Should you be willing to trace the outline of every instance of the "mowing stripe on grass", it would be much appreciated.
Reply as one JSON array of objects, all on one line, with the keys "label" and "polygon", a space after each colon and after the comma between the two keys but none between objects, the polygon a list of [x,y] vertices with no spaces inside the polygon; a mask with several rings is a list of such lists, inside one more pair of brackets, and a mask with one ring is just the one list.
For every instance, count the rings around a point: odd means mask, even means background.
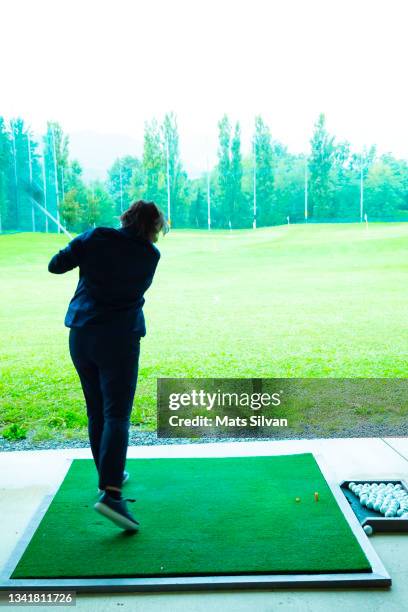
[{"label": "mowing stripe on grass", "polygon": [[[96,478],[93,460],[74,460],[63,482],[13,573],[12,578],[66,578],[213,575],[265,573],[371,572],[370,564],[341,511],[312,454],[301,455],[233,457],[221,458],[129,459],[126,465],[131,477],[125,489],[126,494],[138,500],[129,506],[141,524],[140,531],[131,535],[122,531],[94,511]],[[314,491],[319,491],[319,502],[314,499]]]}]

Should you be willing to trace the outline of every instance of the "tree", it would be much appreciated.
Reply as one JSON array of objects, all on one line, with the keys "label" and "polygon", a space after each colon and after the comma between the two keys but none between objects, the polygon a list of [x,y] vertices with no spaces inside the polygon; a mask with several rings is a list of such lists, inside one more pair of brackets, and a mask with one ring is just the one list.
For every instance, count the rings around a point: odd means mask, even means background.
[{"label": "tree", "polygon": [[6,223],[9,230],[31,231],[35,229],[42,229],[38,226],[43,220],[43,216],[34,205],[32,200],[31,185],[39,182],[41,173],[37,152],[37,144],[21,118],[10,121],[8,165],[8,176],[6,182],[8,187]]},{"label": "tree", "polygon": [[214,220],[219,227],[228,227],[228,222],[232,220],[230,219],[231,207],[231,163],[230,154],[231,126],[227,114],[218,122],[219,136],[218,159],[218,192],[216,200],[216,205],[214,211]]},{"label": "tree", "polygon": [[88,192],[82,177],[83,171],[81,166],[77,160],[73,160],[68,163],[66,172],[64,176],[65,185],[64,192],[64,198],[60,206],[60,212],[62,220],[69,230],[80,232],[86,230],[89,226],[88,203]]},{"label": "tree", "polygon": [[143,161],[143,172],[145,179],[143,194],[143,199],[147,200],[151,200],[163,208],[167,202],[166,191],[165,162],[162,145],[160,129],[156,120],[154,119],[150,122],[145,122]]},{"label": "tree", "polygon": [[403,208],[405,201],[405,191],[404,180],[398,171],[396,165],[393,164],[388,156],[383,156],[369,168],[365,185],[364,209],[367,213],[369,217],[393,217],[398,210]]},{"label": "tree", "polygon": [[[47,202],[47,208],[54,217],[58,218],[60,211],[60,206],[64,198],[65,191],[70,189],[66,182],[66,177],[69,167],[68,156],[69,158],[69,138],[64,133],[58,122],[47,122],[47,130],[43,139],[44,143],[43,160],[45,171]],[[52,230],[57,232],[57,227],[52,223]]]},{"label": "tree", "polygon": [[73,189],[77,190],[81,201],[84,201],[86,197],[86,187],[83,178],[83,170],[78,160],[74,160],[70,161],[65,175],[65,181],[66,191],[73,190]]},{"label": "tree", "polygon": [[381,160],[391,168],[394,178],[398,183],[399,200],[398,207],[401,211],[408,211],[408,164],[406,160],[396,159],[389,153],[382,156]]},{"label": "tree", "polygon": [[274,195],[273,224],[283,224],[287,222],[287,216],[294,223],[304,221],[304,167],[305,161],[303,156],[296,155],[292,155],[282,151],[280,157],[275,162],[274,185]]},{"label": "tree", "polygon": [[73,188],[66,192],[63,202],[61,204],[61,217],[65,226],[66,226],[69,231],[81,231],[81,224],[84,208],[80,200],[79,194],[77,189]]},{"label": "tree", "polygon": [[8,186],[9,176],[9,170],[11,163],[10,138],[5,123],[4,118],[0,116],[0,232],[2,232],[7,225],[6,220],[9,204]]},{"label": "tree", "polygon": [[95,181],[87,191],[87,202],[85,220],[86,227],[105,226],[111,226],[115,225],[114,212],[114,203],[104,185],[101,181]]},{"label": "tree", "polygon": [[273,225],[273,210],[275,201],[274,186],[273,163],[273,155],[271,137],[269,129],[260,116],[255,117],[255,130],[253,144],[253,154],[255,158],[256,186],[257,216],[257,224],[261,226]]},{"label": "tree", "polygon": [[167,191],[167,172],[168,170],[169,190],[171,209],[171,223],[173,227],[181,227],[185,226],[188,218],[188,179],[186,174],[183,170],[180,157],[178,129],[176,116],[172,113],[165,115],[164,121],[162,125],[163,156],[166,161],[166,193]]},{"label": "tree", "polygon": [[208,227],[208,218],[207,201],[204,183],[204,180],[200,179],[194,187],[195,195],[193,196],[189,212],[189,226],[195,229],[203,229]]},{"label": "tree", "polygon": [[118,216],[130,206],[131,202],[135,199],[140,199],[142,195],[144,180],[142,163],[138,158],[128,155],[121,158],[116,159],[114,163],[108,172],[107,188],[110,195],[115,204],[115,214]]},{"label": "tree", "polygon": [[243,167],[241,151],[241,135],[239,122],[235,124],[234,134],[231,143],[231,156],[230,171],[231,191],[229,217],[229,223],[230,227],[246,227],[250,222],[250,218],[248,202],[243,193],[242,189]]},{"label": "tree", "polygon": [[330,188],[330,177],[335,155],[334,138],[329,135],[325,126],[325,115],[322,113],[315,124],[313,136],[311,140],[311,154],[309,158],[309,189],[310,201],[309,208],[310,216],[322,218],[333,216],[333,212]]},{"label": "tree", "polygon": [[351,154],[350,145],[348,142],[340,142],[334,147],[333,162],[330,174],[330,200],[331,204],[330,215],[332,218],[357,219],[359,212],[359,184],[360,160]]},{"label": "tree", "polygon": [[145,190],[145,176],[143,167],[143,163],[139,161],[138,165],[135,165],[133,169],[129,187],[129,193],[130,201],[137,201],[143,198]]}]

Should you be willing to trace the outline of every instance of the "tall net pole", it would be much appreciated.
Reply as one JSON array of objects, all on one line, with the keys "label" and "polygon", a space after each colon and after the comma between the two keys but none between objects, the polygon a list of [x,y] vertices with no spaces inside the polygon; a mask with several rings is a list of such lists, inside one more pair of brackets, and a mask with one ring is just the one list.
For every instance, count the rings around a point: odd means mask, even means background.
[{"label": "tall net pole", "polygon": [[[28,130],[27,135],[28,155],[29,177],[30,189],[32,186],[32,177],[33,179],[32,170],[32,165],[31,144],[31,140],[29,131]],[[31,208],[32,228],[32,232],[36,232],[35,219],[35,211],[33,202]]]},{"label": "tall net pole", "polygon": [[122,165],[120,161],[119,162],[119,173],[120,193],[120,209],[122,214],[124,210],[123,207],[123,182],[122,169]]},{"label": "tall net pole", "polygon": [[61,166],[61,189],[62,201],[64,201],[65,197],[65,184],[64,186],[65,181],[64,170],[64,166]]},{"label": "tall net pole", "polygon": [[19,196],[18,181],[17,160],[16,147],[14,129],[14,124],[12,120],[10,120],[11,137],[12,147],[13,158],[14,178],[15,187],[16,209],[16,223],[17,229],[19,226]]},{"label": "tall net pole", "polygon": [[[47,211],[47,190],[46,169],[46,164],[45,143],[43,146],[43,153],[42,158],[43,156],[42,171],[43,182],[44,202],[44,210]],[[47,214],[45,214],[45,230],[47,234],[49,231],[49,227],[48,218]]]},{"label": "tall net pole", "polygon": [[168,137],[166,137],[166,164],[167,186],[167,206],[168,222],[170,228],[171,226],[171,209],[170,186],[170,175],[169,152],[169,148]]},{"label": "tall net pole", "polygon": [[363,155],[361,152],[360,159],[360,220],[361,224],[363,222],[364,204],[364,186],[363,165]]},{"label": "tall net pole", "polygon": [[56,208],[56,218],[58,222],[58,233],[62,232],[61,231],[60,226],[60,217],[59,208],[60,204],[59,199],[58,171],[57,162],[56,146],[55,133],[54,126],[51,126],[51,130],[53,147],[53,158],[54,168],[55,186]]},{"label": "tall net pole", "polygon": [[212,229],[211,228],[211,199],[210,180],[210,175],[209,171],[208,158],[207,160],[207,214],[208,230]]},{"label": "tall net pole", "polygon": [[257,225],[257,171],[256,148],[256,141],[254,137],[253,146],[253,229],[256,229]]},{"label": "tall net pole", "polygon": [[308,220],[308,173],[307,160],[307,156],[305,156],[304,169],[304,211],[305,221],[307,224]]},{"label": "tall net pole", "polygon": [[72,236],[68,230],[57,221],[56,217],[55,217],[38,202],[33,198],[31,198],[32,203],[45,215],[46,219],[50,218],[56,225],[59,225],[60,230],[72,240]]}]

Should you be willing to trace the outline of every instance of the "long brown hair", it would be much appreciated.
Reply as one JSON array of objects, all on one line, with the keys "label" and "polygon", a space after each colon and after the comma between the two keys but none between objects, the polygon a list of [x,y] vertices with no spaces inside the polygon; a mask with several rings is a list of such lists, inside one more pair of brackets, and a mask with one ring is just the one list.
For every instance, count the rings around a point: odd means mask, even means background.
[{"label": "long brown hair", "polygon": [[132,230],[135,235],[146,240],[155,241],[160,231],[165,235],[169,228],[163,213],[160,209],[154,202],[150,201],[139,200],[131,204],[129,208],[120,216],[122,227],[126,227]]}]

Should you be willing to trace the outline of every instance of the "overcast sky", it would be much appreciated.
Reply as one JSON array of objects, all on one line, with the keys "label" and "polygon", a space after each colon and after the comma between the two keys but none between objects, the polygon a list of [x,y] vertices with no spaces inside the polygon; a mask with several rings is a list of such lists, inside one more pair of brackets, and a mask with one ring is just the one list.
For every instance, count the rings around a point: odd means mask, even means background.
[{"label": "overcast sky", "polygon": [[[85,131],[118,136],[118,143],[134,142],[137,150],[142,142],[144,121],[155,116],[160,120],[166,111],[174,111],[178,116],[181,150],[186,167],[194,173],[215,160],[217,144],[217,121],[225,112],[242,124],[244,150],[248,149],[254,116],[260,112],[269,124],[273,135],[297,152],[306,151],[314,122],[319,112],[326,112],[329,129],[341,139],[350,140],[356,149],[375,142],[380,149],[408,159],[408,127],[407,42],[408,4],[407,0],[264,0],[1,0],[0,75],[0,113],[8,117],[22,116],[38,131],[43,131],[46,119],[58,120],[73,138],[80,156],[83,138],[73,135]],[[93,157],[91,150],[81,155]],[[81,159],[85,165],[93,159]]]}]

